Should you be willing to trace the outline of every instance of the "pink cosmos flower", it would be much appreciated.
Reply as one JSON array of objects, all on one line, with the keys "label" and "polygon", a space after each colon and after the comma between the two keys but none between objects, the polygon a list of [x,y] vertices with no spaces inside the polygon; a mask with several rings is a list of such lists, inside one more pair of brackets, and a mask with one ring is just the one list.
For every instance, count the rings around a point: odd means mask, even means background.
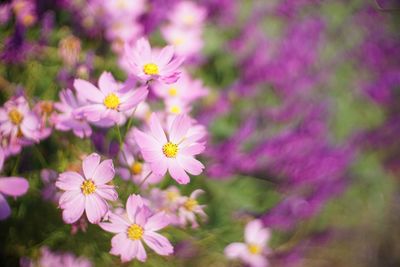
[{"label": "pink cosmos flower", "polygon": [[107,200],[115,201],[118,197],[116,190],[115,192],[114,186],[107,184],[113,179],[115,172],[112,160],[105,160],[100,163],[100,156],[95,152],[83,159],[82,166],[84,177],[80,174],[76,172],[68,171],[60,174],[56,183],[56,186],[60,189],[65,191],[61,197],[60,196],[59,204],[63,211],[63,218],[65,222],[70,224],[76,222],[82,215],[85,210],[89,222],[96,224],[104,217],[108,210]]},{"label": "pink cosmos flower", "polygon": [[134,131],[134,137],[141,150],[142,155],[146,162],[150,163],[152,171],[156,174],[163,176],[168,171],[173,179],[182,184],[186,184],[191,180],[186,172],[194,175],[199,175],[205,167],[202,163],[194,158],[194,156],[201,153],[204,149],[204,144],[195,142],[188,134],[191,127],[191,120],[188,116],[182,115],[176,117],[169,128],[167,134],[163,129],[157,115],[153,114],[150,119],[149,125],[150,131],[146,133],[136,129]]},{"label": "pink cosmos flower", "polygon": [[180,221],[178,215],[178,211],[180,204],[181,195],[179,189],[175,186],[170,186],[164,190],[160,190],[159,188],[153,188],[150,192],[149,196],[149,200],[152,210],[163,211],[172,225],[180,226]]},{"label": "pink cosmos flower", "polygon": [[164,99],[167,100],[179,99],[186,103],[189,103],[197,99],[205,96],[208,94],[208,90],[203,85],[202,81],[193,79],[190,76],[186,71],[182,71],[180,79],[177,82],[170,84],[155,83],[152,87],[154,90],[155,94]]},{"label": "pink cosmos flower", "polygon": [[22,138],[24,137],[30,140],[38,141],[39,134],[39,128],[40,124],[38,119],[36,115],[30,110],[29,105],[25,98],[21,96],[10,100],[5,103],[3,108],[0,108],[0,133],[5,136],[13,138]]},{"label": "pink cosmos flower", "polygon": [[55,252],[46,247],[41,247],[41,253],[40,258],[36,261],[24,258],[24,260],[20,262],[20,267],[32,267],[36,266],[45,267],[56,267],[60,266],[65,267],[90,267],[92,266],[91,262],[87,259],[83,257],[77,257],[71,253],[67,252],[68,253]]},{"label": "pink cosmos flower", "polygon": [[253,220],[246,225],[245,230],[245,243],[238,243],[240,242],[233,243],[227,246],[224,251],[227,258],[232,259],[240,259],[245,263],[252,267],[265,267],[269,265],[266,256],[271,250],[267,247],[267,243],[270,237],[270,233],[269,229],[263,227],[261,220]]},{"label": "pink cosmos flower", "polygon": [[150,165],[142,160],[138,157],[138,153],[135,153],[134,147],[125,144],[119,156],[119,159],[121,163],[121,167],[117,168],[117,171],[124,180],[133,180],[136,184],[146,186],[149,184],[155,184],[160,182],[163,178],[163,176],[156,175],[156,174],[151,172]]},{"label": "pink cosmos flower", "polygon": [[[16,197],[19,196],[24,195],[27,191],[29,187],[29,183],[26,179],[19,177],[0,177],[0,220],[6,219],[11,213],[10,208],[4,196],[4,195]],[[0,170],[1,172],[5,158],[5,156],[3,151],[0,147]]]},{"label": "pink cosmos flower", "polygon": [[169,19],[171,23],[177,26],[189,28],[197,27],[201,26],[207,16],[206,9],[191,1],[181,1],[176,4],[174,9],[169,14]]},{"label": "pink cosmos flower", "polygon": [[178,69],[183,62],[183,58],[177,58],[173,59],[174,54],[174,50],[173,46],[168,46],[162,49],[160,52],[152,51],[151,47],[147,39],[141,38],[136,43],[134,47],[126,46],[125,52],[128,63],[131,68],[132,74],[145,82],[152,80],[159,80],[165,83],[171,83],[176,82],[179,78],[180,73]]},{"label": "pink cosmos flower", "polygon": [[86,100],[89,104],[78,109],[74,114],[77,115],[82,115],[88,120],[92,122],[97,122],[101,120],[110,120],[118,124],[125,122],[125,117],[124,112],[131,110],[147,97],[148,91],[144,86],[136,90],[127,90],[130,88],[123,88],[120,84],[116,82],[111,73],[103,72],[99,79],[98,84],[99,88],[84,80],[78,79],[74,80],[74,86],[77,91],[79,99]]},{"label": "pink cosmos flower", "polygon": [[148,207],[144,204],[144,200],[138,195],[131,195],[128,199],[126,205],[126,215],[120,216],[122,215],[110,214],[109,218],[110,222],[104,222],[99,224],[102,229],[109,232],[117,234],[111,239],[112,247],[110,253],[114,255],[120,255],[123,262],[129,261],[135,258],[142,262],[146,261],[147,257],[142,241],[159,255],[169,255],[173,253],[173,248],[170,242],[163,236],[155,232],[167,226],[169,222],[166,218],[164,213],[160,212],[153,214]]},{"label": "pink cosmos flower", "polygon": [[202,36],[202,32],[198,29],[191,29],[189,30],[185,28],[178,27],[174,25],[169,25],[162,28],[161,31],[163,36],[167,42],[169,44],[174,46],[176,54],[182,57],[189,58],[194,56],[199,53],[202,49],[204,44]]},{"label": "pink cosmos flower", "polygon": [[52,115],[52,121],[55,125],[55,129],[62,131],[68,131],[72,130],[75,135],[81,138],[88,137],[92,134],[92,130],[90,126],[86,120],[76,115],[75,116],[73,112],[85,104],[83,102],[76,98],[71,89],[62,90],[59,94],[60,102],[55,104],[55,108],[61,113]]},{"label": "pink cosmos flower", "polygon": [[204,191],[200,189],[196,189],[198,190],[193,191],[189,197],[185,196],[180,197],[179,200],[179,212],[178,210],[180,225],[185,227],[188,223],[192,223],[192,228],[197,228],[198,224],[196,220],[196,215],[200,215],[200,216],[203,220],[207,218],[207,216],[205,212],[204,211],[205,205],[199,205],[198,201],[196,199],[200,194],[204,193]]}]

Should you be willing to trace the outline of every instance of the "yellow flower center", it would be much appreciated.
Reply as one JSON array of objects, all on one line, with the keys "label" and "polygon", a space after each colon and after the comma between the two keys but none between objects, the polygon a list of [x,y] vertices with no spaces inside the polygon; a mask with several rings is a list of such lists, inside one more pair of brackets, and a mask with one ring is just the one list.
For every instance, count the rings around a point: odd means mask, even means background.
[{"label": "yellow flower center", "polygon": [[49,114],[53,111],[53,103],[50,101],[43,101],[41,104],[41,108],[44,113]]},{"label": "yellow flower center", "polygon": [[95,192],[96,188],[96,185],[92,182],[94,181],[89,180],[85,180],[82,184],[81,186],[81,190],[84,195],[89,195]]},{"label": "yellow flower center", "polygon": [[178,92],[177,88],[172,87],[168,90],[168,94],[173,97],[174,95],[175,97],[178,93]]},{"label": "yellow flower center", "polygon": [[187,209],[189,211],[193,211],[196,206],[198,206],[198,202],[194,199],[189,198],[184,204],[185,209]]},{"label": "yellow flower center", "polygon": [[149,64],[145,64],[143,68],[144,73],[148,75],[155,75],[159,74],[159,70],[157,65],[153,63],[147,63]]},{"label": "yellow flower center", "polygon": [[261,247],[258,245],[254,244],[250,244],[246,247],[248,247],[248,251],[252,254],[260,254],[261,250]]},{"label": "yellow flower center", "polygon": [[172,44],[176,46],[179,46],[183,44],[184,43],[184,39],[182,38],[175,38],[174,40],[173,38]]},{"label": "yellow flower center", "polygon": [[168,191],[166,194],[167,199],[172,202],[173,201],[179,197],[179,193],[174,191]]},{"label": "yellow flower center", "polygon": [[130,169],[132,174],[137,175],[141,173],[142,171],[142,167],[143,167],[141,162],[139,162],[135,161],[131,166]]},{"label": "yellow flower center", "polygon": [[178,145],[170,142],[169,142],[163,146],[162,149],[163,152],[166,157],[171,158],[175,158],[178,152]]},{"label": "yellow flower center", "polygon": [[16,109],[12,109],[8,114],[9,118],[14,125],[18,125],[21,124],[21,123],[23,119],[23,115]]},{"label": "yellow flower center", "polygon": [[116,94],[112,93],[111,93],[107,95],[107,96],[104,100],[104,105],[109,109],[117,109],[120,103],[120,99],[119,98]]},{"label": "yellow flower center", "polygon": [[143,235],[144,231],[142,227],[136,224],[131,224],[128,229],[127,234],[129,238],[129,239],[134,240],[140,240]]},{"label": "yellow flower center", "polygon": [[177,105],[173,105],[172,107],[171,105],[170,112],[177,115],[181,113],[181,108]]}]

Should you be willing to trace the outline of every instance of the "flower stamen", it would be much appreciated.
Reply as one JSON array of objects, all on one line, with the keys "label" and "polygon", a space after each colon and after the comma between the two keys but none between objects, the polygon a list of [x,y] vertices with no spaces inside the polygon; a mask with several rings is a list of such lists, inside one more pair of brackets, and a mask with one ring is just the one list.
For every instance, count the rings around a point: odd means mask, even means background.
[{"label": "flower stamen", "polygon": [[178,145],[170,142],[169,142],[163,146],[162,149],[163,152],[166,157],[171,158],[175,158],[178,152]]},{"label": "flower stamen", "polygon": [[89,195],[95,192],[96,190],[96,185],[92,182],[94,181],[89,180],[85,180],[82,184],[81,186],[81,190],[84,195]]},{"label": "flower stamen", "polygon": [[182,205],[184,206],[186,210],[191,211],[193,211],[195,207],[199,206],[198,205],[198,202],[194,199],[190,198]]},{"label": "flower stamen", "polygon": [[130,225],[127,231],[128,238],[132,240],[138,240],[142,238],[144,231],[142,227],[136,224],[131,224],[133,225]]},{"label": "flower stamen", "polygon": [[120,99],[119,98],[116,94],[112,93],[111,93],[107,95],[107,96],[104,100],[104,105],[109,109],[117,109],[120,103]]},{"label": "flower stamen", "polygon": [[10,121],[15,125],[20,125],[24,117],[23,116],[17,109],[12,109],[8,114]]},{"label": "flower stamen", "polygon": [[144,73],[148,75],[157,75],[159,74],[159,70],[157,65],[153,63],[147,63],[149,64],[145,64],[143,68]]}]

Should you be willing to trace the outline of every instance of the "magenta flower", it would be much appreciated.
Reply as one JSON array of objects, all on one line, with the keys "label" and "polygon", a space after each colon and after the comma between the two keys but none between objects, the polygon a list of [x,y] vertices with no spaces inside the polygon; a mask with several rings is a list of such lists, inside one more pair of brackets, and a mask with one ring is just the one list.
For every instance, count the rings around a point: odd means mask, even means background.
[{"label": "magenta flower", "polygon": [[146,261],[147,257],[142,241],[159,255],[169,255],[173,253],[173,248],[169,240],[155,231],[157,231],[167,226],[169,222],[164,213],[160,212],[153,214],[150,210],[144,203],[142,198],[138,195],[131,195],[128,199],[126,205],[126,216],[122,216],[110,213],[110,223],[100,223],[100,227],[106,231],[117,234],[111,239],[112,247],[110,253],[114,255],[120,255],[123,262],[129,261],[135,258],[142,262]]},{"label": "magenta flower", "polygon": [[78,93],[78,97],[88,102],[88,104],[78,109],[74,114],[78,115],[81,114],[88,120],[92,122],[98,122],[101,120],[110,120],[115,123],[120,124],[125,121],[125,114],[123,113],[133,109],[142,101],[147,97],[148,92],[147,88],[142,87],[137,90],[128,90],[118,83],[115,80],[111,73],[103,72],[99,79],[98,83],[99,89],[92,84],[84,80],[78,79],[74,80],[74,86]]},{"label": "magenta flower", "polygon": [[191,127],[191,120],[188,116],[182,115],[176,117],[172,123],[170,129],[166,135],[157,116],[158,115],[152,114],[149,125],[150,130],[148,134],[136,129],[134,131],[134,136],[137,143],[141,150],[143,157],[151,166],[152,171],[156,174],[163,175],[168,171],[173,179],[182,184],[186,184],[191,180],[186,172],[194,175],[199,175],[205,167],[202,163],[194,158],[194,156],[201,153],[204,149],[204,144],[195,142],[188,134]]},{"label": "magenta flower", "polygon": [[168,46],[164,48],[159,52],[152,51],[151,47],[147,39],[141,38],[136,43],[134,47],[130,47],[127,45],[125,51],[128,62],[132,70],[132,74],[145,82],[152,80],[159,80],[165,83],[171,83],[176,82],[179,78],[180,73],[178,69],[183,62],[183,58],[177,58],[173,59],[174,54],[174,50],[173,46]]},{"label": "magenta flower", "polygon": [[267,247],[267,243],[270,237],[270,231],[266,228],[264,228],[260,220],[253,220],[246,225],[245,230],[245,243],[240,243],[238,242],[232,243],[225,248],[225,254],[227,258],[232,259],[240,259],[245,263],[252,267],[265,267],[269,265],[266,256],[270,251]]},{"label": "magenta flower", "polygon": [[74,96],[73,92],[69,89],[65,89],[67,90],[62,90],[59,94],[60,102],[55,104],[55,108],[61,113],[52,116],[52,121],[55,125],[55,129],[62,131],[68,131],[72,130],[75,135],[81,138],[88,137],[92,134],[92,130],[90,126],[86,120],[74,114],[75,109],[76,110],[85,104]]},{"label": "magenta flower", "polygon": [[63,211],[63,218],[65,222],[70,224],[76,222],[82,215],[85,210],[88,221],[96,225],[104,217],[108,210],[108,205],[106,200],[116,200],[118,197],[117,193],[112,185],[107,184],[113,179],[115,172],[112,160],[105,160],[100,163],[100,156],[95,152],[83,159],[82,166],[84,177],[83,177],[77,172],[68,171],[60,174],[56,183],[56,186],[60,189],[65,191],[61,197],[60,196],[59,204]]},{"label": "magenta flower", "polygon": [[29,105],[25,98],[23,96],[17,97],[19,98],[9,100],[5,103],[3,108],[0,108],[0,133],[4,136],[13,138],[17,137],[20,138],[24,137],[30,140],[38,141],[40,123],[38,117],[30,110]]}]

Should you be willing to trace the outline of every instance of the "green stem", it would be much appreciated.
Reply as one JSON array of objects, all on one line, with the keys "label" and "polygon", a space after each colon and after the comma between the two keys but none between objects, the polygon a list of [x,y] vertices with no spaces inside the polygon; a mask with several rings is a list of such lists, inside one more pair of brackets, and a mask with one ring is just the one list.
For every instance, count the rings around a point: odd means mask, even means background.
[{"label": "green stem", "polygon": [[15,164],[12,171],[12,175],[16,175],[20,160],[20,157],[21,153],[19,153],[16,160]]},{"label": "green stem", "polygon": [[152,171],[150,171],[148,175],[141,181],[139,185],[138,184],[139,189],[140,191],[140,189],[143,184],[148,178],[152,173]]},{"label": "green stem", "polygon": [[46,160],[41,152],[37,146],[35,146],[37,145],[33,146],[35,153],[38,159],[42,166],[42,167],[46,167],[47,165],[47,164]]}]

